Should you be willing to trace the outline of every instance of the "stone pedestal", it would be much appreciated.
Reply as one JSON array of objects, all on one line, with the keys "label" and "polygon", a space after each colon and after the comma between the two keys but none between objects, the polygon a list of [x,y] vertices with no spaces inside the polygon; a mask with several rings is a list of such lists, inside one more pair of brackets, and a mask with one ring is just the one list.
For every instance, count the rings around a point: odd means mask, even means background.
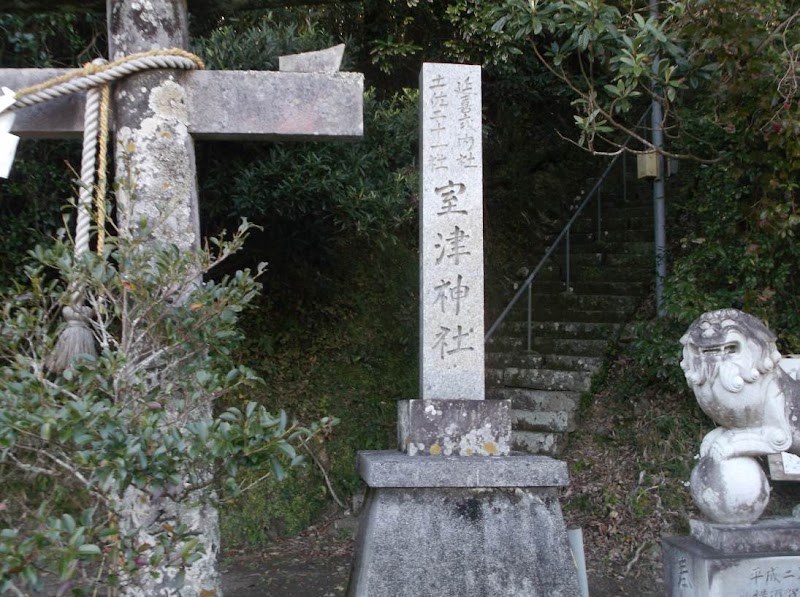
[{"label": "stone pedestal", "polygon": [[558,488],[568,483],[567,464],[547,457],[512,454],[504,457],[472,456],[411,456],[393,451],[359,452],[359,471],[369,487],[357,540],[356,555],[348,596],[353,597],[571,597],[579,595],[576,569],[569,549],[558,497]]},{"label": "stone pedestal", "polygon": [[485,401],[484,340],[481,67],[468,65],[424,64],[421,75],[420,218],[420,397],[398,403],[398,452],[359,452],[358,470],[368,486],[349,589],[349,597],[575,597],[579,595],[576,569],[569,549],[557,491],[568,483],[566,464],[546,457],[511,454],[510,401]]},{"label": "stone pedestal", "polygon": [[800,520],[791,518],[761,520],[749,525],[725,525],[691,520],[691,537],[668,537],[663,540],[664,556],[664,570],[668,597],[758,597],[762,596],[783,597],[800,597]]},{"label": "stone pedestal", "polygon": [[442,399],[436,400],[414,399],[398,401],[398,449],[410,455],[451,456],[471,456],[475,455],[492,456],[504,456],[510,454],[511,436],[511,400],[486,400]]}]

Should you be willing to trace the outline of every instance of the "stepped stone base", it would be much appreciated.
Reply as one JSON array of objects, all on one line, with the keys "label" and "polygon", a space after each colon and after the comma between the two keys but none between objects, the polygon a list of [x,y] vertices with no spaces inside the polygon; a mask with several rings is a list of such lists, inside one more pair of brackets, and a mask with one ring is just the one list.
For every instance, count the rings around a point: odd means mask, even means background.
[{"label": "stepped stone base", "polygon": [[692,537],[667,537],[663,539],[664,571],[668,597],[736,597],[765,596],[784,597],[800,595],[800,519],[767,519],[748,525],[723,525],[691,520]]},{"label": "stepped stone base", "polygon": [[357,539],[356,556],[350,582],[348,597],[578,597],[577,573],[568,546],[564,524],[558,500],[558,487],[567,484],[566,464],[546,457],[515,455],[503,457],[450,457],[410,456],[396,452],[360,452],[359,469],[369,488]]}]

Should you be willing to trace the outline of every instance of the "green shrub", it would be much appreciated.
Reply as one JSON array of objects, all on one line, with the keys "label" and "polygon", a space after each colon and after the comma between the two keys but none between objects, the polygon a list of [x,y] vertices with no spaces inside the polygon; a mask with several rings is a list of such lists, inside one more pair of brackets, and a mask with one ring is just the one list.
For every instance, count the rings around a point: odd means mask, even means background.
[{"label": "green shrub", "polygon": [[[240,469],[256,468],[280,480],[285,464],[298,465],[302,459],[295,449],[315,433],[289,421],[284,411],[272,416],[262,405],[250,402],[211,413],[211,406],[222,397],[259,381],[251,370],[232,361],[231,354],[241,336],[237,325],[241,311],[258,294],[257,272],[243,271],[199,285],[196,280],[241,248],[249,226],[246,222],[230,240],[211,240],[209,250],[181,251],[175,246],[160,246],[150,239],[146,225],[139,233],[109,239],[104,257],[88,253],[76,258],[63,238],[34,250],[35,264],[25,269],[29,283],[2,297],[0,335],[0,483],[5,489],[0,505],[0,592],[40,588],[44,576],[57,579],[61,591],[95,588],[173,569],[181,575],[199,556],[204,547],[174,508],[181,504],[211,503],[241,494]],[[61,306],[73,304],[76,288],[81,290],[86,325],[98,348],[98,355],[80,355],[60,374],[48,367],[58,333],[65,327],[60,321]],[[142,499],[160,515],[133,524],[127,510]],[[23,488],[31,485],[40,489],[34,497]],[[106,566],[107,574],[96,575],[97,566]],[[332,422],[323,420],[322,431]]]}]

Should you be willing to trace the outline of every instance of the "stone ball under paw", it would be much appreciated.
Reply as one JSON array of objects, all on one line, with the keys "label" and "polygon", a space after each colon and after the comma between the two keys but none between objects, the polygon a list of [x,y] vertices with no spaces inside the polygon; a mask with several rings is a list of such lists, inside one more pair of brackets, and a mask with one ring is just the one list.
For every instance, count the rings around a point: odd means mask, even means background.
[{"label": "stone ball under paw", "polygon": [[703,457],[693,469],[690,480],[690,489],[693,500],[702,513],[714,522],[726,524],[743,524],[755,522],[761,515],[769,502],[770,488],[767,478],[758,462],[752,457],[741,457],[719,460],[709,457]]}]

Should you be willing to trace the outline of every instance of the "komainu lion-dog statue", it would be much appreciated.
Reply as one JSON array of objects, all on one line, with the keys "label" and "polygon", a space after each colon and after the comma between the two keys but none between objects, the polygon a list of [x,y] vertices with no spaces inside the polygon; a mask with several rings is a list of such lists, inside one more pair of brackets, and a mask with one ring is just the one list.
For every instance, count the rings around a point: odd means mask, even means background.
[{"label": "komainu lion-dog statue", "polygon": [[782,356],[775,346],[776,336],[757,318],[736,309],[722,309],[705,313],[692,323],[681,340],[683,351],[681,366],[702,410],[719,425],[704,437],[700,447],[700,459],[691,476],[690,487],[693,498],[699,509],[714,522],[732,524],[753,522],[759,518],[768,504],[770,488],[761,466],[753,457],[782,452],[788,452],[800,455],[800,383],[779,366]]}]

